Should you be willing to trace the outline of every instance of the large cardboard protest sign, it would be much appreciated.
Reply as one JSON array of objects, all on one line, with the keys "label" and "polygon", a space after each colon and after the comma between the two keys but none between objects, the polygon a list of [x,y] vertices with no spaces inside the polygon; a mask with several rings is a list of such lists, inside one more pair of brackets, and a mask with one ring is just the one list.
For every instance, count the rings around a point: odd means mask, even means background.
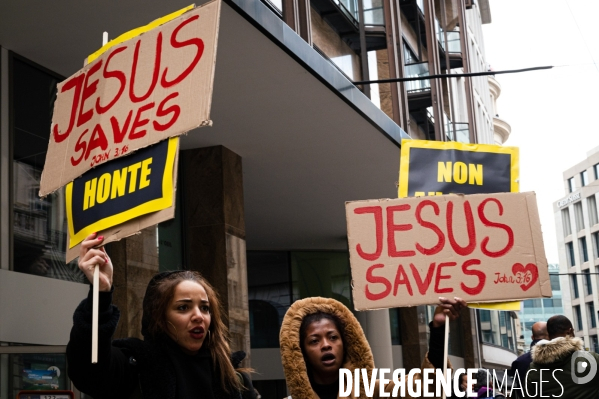
[{"label": "large cardboard protest sign", "polygon": [[139,36],[111,48],[59,85],[51,129],[51,137],[40,185],[40,195],[44,196],[65,185],[91,168],[157,142],[179,135],[200,126],[211,125],[210,115],[220,8],[220,1],[212,1]]},{"label": "large cardboard protest sign", "polygon": [[519,153],[517,148],[483,144],[469,144],[454,142],[448,142],[413,140],[402,140],[398,197],[406,197],[440,195],[453,193],[470,194],[502,192],[518,192],[519,179],[518,174]]},{"label": "large cardboard protest sign", "polygon": [[346,213],[355,309],[360,310],[421,305],[438,303],[439,296],[460,297],[470,302],[515,300],[552,296],[535,195],[531,192],[463,195],[453,195],[346,202]]}]

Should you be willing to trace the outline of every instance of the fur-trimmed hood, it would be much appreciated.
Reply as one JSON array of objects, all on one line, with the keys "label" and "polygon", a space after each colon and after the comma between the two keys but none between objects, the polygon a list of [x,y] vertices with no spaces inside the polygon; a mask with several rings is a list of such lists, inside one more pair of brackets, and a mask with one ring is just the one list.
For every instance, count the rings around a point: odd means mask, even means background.
[{"label": "fur-trimmed hood", "polygon": [[537,364],[549,364],[562,361],[568,358],[573,352],[582,350],[584,346],[583,342],[580,338],[572,337],[558,337],[550,341],[546,340],[540,340],[531,350],[532,361]]},{"label": "fur-trimmed hood", "polygon": [[314,313],[321,312],[328,313],[338,317],[345,325],[345,361],[342,367],[350,369],[361,368],[367,368],[369,376],[375,366],[370,346],[366,339],[361,326],[349,309],[341,303],[333,299],[318,297],[313,297],[296,301],[288,310],[283,321],[280,333],[280,343],[282,362],[289,391],[293,399],[314,399],[319,398],[312,389],[300,345],[300,327],[304,317]]}]

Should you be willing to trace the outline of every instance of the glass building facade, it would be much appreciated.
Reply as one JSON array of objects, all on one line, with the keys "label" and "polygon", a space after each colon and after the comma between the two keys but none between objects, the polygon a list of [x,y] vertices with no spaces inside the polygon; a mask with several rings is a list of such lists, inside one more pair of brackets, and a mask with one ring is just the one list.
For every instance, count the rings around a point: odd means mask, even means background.
[{"label": "glass building facade", "polygon": [[551,298],[533,299],[529,299],[522,302],[521,310],[518,314],[522,323],[522,332],[524,336],[524,346],[527,352],[532,341],[532,335],[531,328],[533,324],[539,321],[546,321],[552,316],[560,314],[564,314],[564,310],[561,287],[560,285],[559,264],[551,264],[548,266],[553,297]]}]

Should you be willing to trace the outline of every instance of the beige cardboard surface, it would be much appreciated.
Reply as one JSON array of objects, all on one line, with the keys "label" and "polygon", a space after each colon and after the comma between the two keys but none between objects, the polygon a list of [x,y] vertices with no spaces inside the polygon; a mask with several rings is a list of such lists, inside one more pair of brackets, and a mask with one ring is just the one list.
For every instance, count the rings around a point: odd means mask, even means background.
[{"label": "beige cardboard surface", "polygon": [[356,201],[346,203],[346,211],[354,303],[356,310],[436,304],[439,297],[459,297],[469,302],[487,302],[513,300],[552,296],[535,193],[509,193],[435,196],[426,197]]},{"label": "beige cardboard surface", "polygon": [[210,114],[220,10],[220,1],[216,0],[198,7],[167,23],[110,49],[59,85],[53,116],[51,137],[40,185],[40,196],[44,196],[63,186],[95,166],[173,136],[179,135],[200,126],[211,126]]},{"label": "beige cardboard surface", "polygon": [[[130,236],[136,234],[143,229],[157,224],[175,217],[175,209],[177,190],[176,186],[178,169],[178,159],[179,149],[174,162],[173,175],[173,205],[170,207],[157,212],[152,213],[135,218],[117,226],[108,229],[103,231],[99,231],[98,234],[104,236],[103,244],[117,241]],[[66,261],[67,263],[79,256],[80,244],[69,249],[67,243],[66,254]],[[70,239],[67,228],[67,238],[66,242],[68,243]]]}]

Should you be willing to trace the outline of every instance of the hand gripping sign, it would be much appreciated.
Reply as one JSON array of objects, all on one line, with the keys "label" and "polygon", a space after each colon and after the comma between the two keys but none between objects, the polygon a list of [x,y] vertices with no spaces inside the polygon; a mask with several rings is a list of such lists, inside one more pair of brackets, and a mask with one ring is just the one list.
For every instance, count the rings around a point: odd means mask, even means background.
[{"label": "hand gripping sign", "polygon": [[91,168],[157,142],[189,131],[200,126],[211,125],[210,115],[220,8],[220,1],[213,1],[189,11],[151,30],[109,49],[59,85],[51,128],[51,137],[40,185],[40,195],[44,196],[65,185]]},{"label": "hand gripping sign", "polygon": [[353,284],[353,298],[357,310],[436,304],[440,296],[458,296],[469,302],[514,300],[552,296],[535,195],[535,193],[510,193],[458,195],[359,201],[345,203]]}]

